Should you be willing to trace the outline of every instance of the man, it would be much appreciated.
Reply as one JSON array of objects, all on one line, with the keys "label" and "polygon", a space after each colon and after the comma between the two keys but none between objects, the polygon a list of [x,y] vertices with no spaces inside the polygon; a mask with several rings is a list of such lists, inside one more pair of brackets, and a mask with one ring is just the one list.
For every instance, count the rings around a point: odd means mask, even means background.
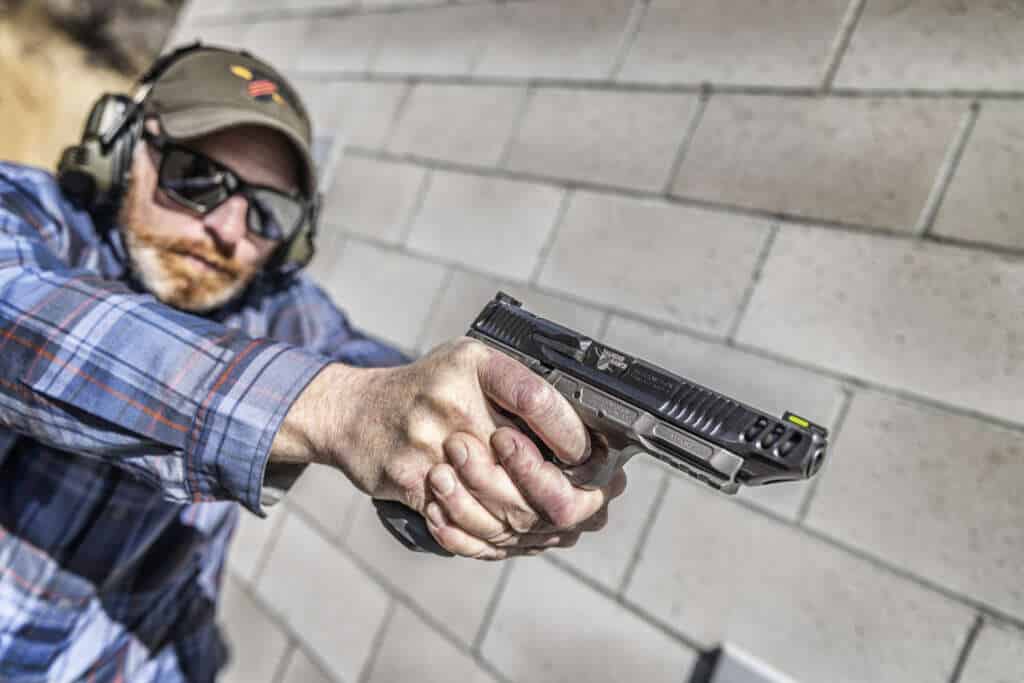
[{"label": "man", "polygon": [[193,46],[157,64],[121,117],[93,116],[105,143],[65,155],[60,186],[44,171],[0,163],[0,681],[209,681],[226,657],[213,620],[225,550],[241,504],[260,515],[308,462],[338,467],[363,493],[400,502],[425,516],[431,536],[456,555],[497,560],[575,543],[581,532],[603,526],[608,502],[626,487],[622,472],[605,490],[577,489],[506,416],[518,414],[566,465],[578,465],[601,450],[563,398],[525,367],[466,338],[447,343],[416,362],[353,329],[325,294],[298,271],[313,235],[315,182],[307,114],[294,91],[274,68],[245,54]]}]

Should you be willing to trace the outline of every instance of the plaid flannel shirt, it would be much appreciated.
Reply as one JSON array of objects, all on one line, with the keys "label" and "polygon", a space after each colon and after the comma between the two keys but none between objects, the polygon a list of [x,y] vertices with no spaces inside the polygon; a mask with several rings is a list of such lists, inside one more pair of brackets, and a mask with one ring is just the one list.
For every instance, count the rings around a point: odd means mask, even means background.
[{"label": "plaid flannel shirt", "polygon": [[326,294],[303,276],[276,288],[259,279],[240,301],[203,318],[162,305],[131,280],[118,230],[98,228],[91,217],[66,202],[51,175],[36,169],[0,162],[0,681],[212,681],[227,656],[213,619],[226,548],[241,504],[260,515],[269,490],[265,472],[270,445],[283,417],[301,390],[330,359],[363,366],[399,364],[407,360],[401,353],[354,330]]}]

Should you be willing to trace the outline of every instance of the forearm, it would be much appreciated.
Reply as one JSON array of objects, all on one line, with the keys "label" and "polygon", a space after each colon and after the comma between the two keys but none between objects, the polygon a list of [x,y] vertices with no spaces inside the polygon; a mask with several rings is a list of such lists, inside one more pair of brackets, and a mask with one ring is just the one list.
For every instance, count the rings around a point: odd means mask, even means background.
[{"label": "forearm", "polygon": [[181,502],[235,498],[257,512],[260,506],[263,469],[276,428],[290,404],[326,361],[284,344],[249,337],[212,322],[176,311],[119,284],[65,267],[45,254],[38,243],[22,235],[0,235],[0,342],[0,424],[18,433],[67,452],[109,460],[158,483],[165,498]]}]

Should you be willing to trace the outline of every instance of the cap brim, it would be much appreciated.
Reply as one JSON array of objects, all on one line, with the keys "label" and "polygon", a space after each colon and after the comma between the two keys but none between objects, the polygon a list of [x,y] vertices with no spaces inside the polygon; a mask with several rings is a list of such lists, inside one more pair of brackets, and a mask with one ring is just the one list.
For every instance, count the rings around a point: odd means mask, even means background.
[{"label": "cap brim", "polygon": [[254,125],[263,126],[281,132],[293,143],[305,166],[305,175],[306,191],[310,197],[315,193],[315,166],[304,141],[290,128],[277,119],[246,108],[219,107],[197,107],[175,112],[161,112],[158,116],[163,133],[174,139],[185,140],[209,134],[240,125]]}]

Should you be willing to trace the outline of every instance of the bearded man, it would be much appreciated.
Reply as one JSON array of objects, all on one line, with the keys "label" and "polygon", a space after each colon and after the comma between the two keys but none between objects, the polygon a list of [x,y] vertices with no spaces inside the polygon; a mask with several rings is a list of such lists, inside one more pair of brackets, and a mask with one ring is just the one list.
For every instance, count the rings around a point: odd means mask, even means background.
[{"label": "bearded man", "polygon": [[318,203],[308,115],[293,88],[273,67],[245,53],[194,44],[160,59],[142,79],[134,96],[105,96],[92,111],[82,143],[66,151],[58,176],[12,163],[0,163],[0,576],[0,679],[7,681],[211,681],[226,659],[214,620],[226,549],[241,505],[261,517],[309,462],[338,468],[363,492],[380,501],[396,501],[425,517],[431,540],[454,555],[495,560],[575,543],[581,532],[603,526],[608,502],[626,486],[621,472],[606,489],[574,488],[563,469],[542,458],[536,442],[511,425],[506,413],[517,415],[566,465],[580,465],[592,454],[589,435],[576,414],[559,393],[520,364],[465,337],[443,345],[416,361],[353,328],[327,295],[300,271],[312,255]]}]

